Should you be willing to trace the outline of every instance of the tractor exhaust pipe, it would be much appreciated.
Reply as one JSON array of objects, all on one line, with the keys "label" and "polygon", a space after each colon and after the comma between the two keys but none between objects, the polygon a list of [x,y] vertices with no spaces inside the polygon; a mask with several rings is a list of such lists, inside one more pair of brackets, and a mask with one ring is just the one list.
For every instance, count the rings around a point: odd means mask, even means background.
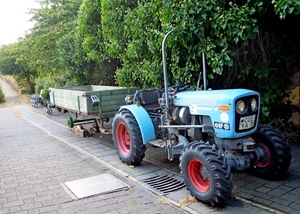
[{"label": "tractor exhaust pipe", "polygon": [[168,83],[167,66],[166,53],[165,49],[166,43],[167,38],[173,33],[179,31],[175,29],[176,30],[172,30],[167,33],[164,38],[162,44],[162,52],[163,64],[164,80],[164,84],[166,100],[166,108],[169,109],[169,100],[168,87]]},{"label": "tractor exhaust pipe", "polygon": [[[173,33],[178,31],[180,30],[175,29],[170,31],[165,35],[165,36],[162,43],[162,52],[163,64],[164,80],[164,84],[166,100],[166,108],[169,109],[169,101],[168,96],[169,98],[168,89],[168,83],[167,68],[166,51],[165,52],[166,41],[169,36]],[[207,90],[206,79],[206,66],[205,57],[205,53],[202,53],[203,72],[203,78],[204,84],[203,84],[205,92]],[[198,38],[199,38],[200,42],[202,42],[201,36],[196,33],[195,33]],[[197,90],[199,90],[200,74],[197,86]]]}]

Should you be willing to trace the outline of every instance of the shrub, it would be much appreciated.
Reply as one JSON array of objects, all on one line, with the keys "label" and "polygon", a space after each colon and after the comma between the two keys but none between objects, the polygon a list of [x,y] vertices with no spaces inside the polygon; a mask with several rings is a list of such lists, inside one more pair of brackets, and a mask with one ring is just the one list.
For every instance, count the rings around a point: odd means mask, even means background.
[{"label": "shrub", "polygon": [[6,102],[5,101],[5,96],[0,86],[0,103]]}]

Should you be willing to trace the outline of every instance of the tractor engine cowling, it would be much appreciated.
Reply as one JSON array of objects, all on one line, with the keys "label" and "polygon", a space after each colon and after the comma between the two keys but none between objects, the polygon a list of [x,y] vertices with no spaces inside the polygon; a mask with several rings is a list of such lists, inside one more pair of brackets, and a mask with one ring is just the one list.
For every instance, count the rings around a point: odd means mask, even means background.
[{"label": "tractor engine cowling", "polygon": [[191,116],[196,115],[201,116],[202,120],[202,123],[214,130],[216,137],[230,139],[240,138],[251,134],[257,129],[260,101],[260,96],[258,92],[246,89],[229,89],[227,90],[190,91],[177,93],[174,97],[173,103],[174,105],[172,113],[173,122],[180,124],[191,124]]}]

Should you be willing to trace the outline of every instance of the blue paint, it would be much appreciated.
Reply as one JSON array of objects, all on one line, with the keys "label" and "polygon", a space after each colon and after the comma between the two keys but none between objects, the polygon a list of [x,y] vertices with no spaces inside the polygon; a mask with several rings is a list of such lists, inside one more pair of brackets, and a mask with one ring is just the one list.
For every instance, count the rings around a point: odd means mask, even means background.
[{"label": "blue paint", "polygon": [[[252,134],[256,130],[258,123],[259,110],[260,102],[260,96],[258,92],[246,89],[229,89],[225,90],[218,90],[196,91],[191,91],[181,92],[177,94],[174,100],[174,106],[188,106],[190,111],[190,115],[199,115],[206,116],[212,123],[207,125],[213,128],[217,137],[220,138],[238,138]],[[254,113],[256,116],[255,124],[250,131],[239,132],[239,133],[235,131],[235,127],[238,126],[236,119],[237,113],[236,114],[235,104],[236,100],[249,96],[257,96],[258,100],[257,99],[258,110]],[[228,121],[222,121],[221,113],[228,115]],[[229,110],[227,111],[220,111],[219,106],[228,106]],[[226,124],[226,128],[220,127],[219,124]]]},{"label": "blue paint", "polygon": [[145,109],[141,106],[133,105],[127,105],[125,106],[121,106],[120,110],[121,109],[126,109],[130,111],[134,116],[139,126],[141,132],[143,143],[144,144],[146,144],[151,140],[157,139],[156,138],[154,127],[151,119],[149,115]]}]

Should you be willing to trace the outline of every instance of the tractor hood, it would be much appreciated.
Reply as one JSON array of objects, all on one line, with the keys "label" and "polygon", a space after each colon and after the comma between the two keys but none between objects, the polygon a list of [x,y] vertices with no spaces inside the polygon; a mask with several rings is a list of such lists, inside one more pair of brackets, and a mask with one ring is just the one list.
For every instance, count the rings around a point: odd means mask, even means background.
[{"label": "tractor hood", "polygon": [[[228,89],[226,90],[191,91],[180,92],[174,96],[173,103],[174,107],[188,107],[190,115],[196,115],[203,116],[203,122],[214,129],[218,137],[223,138],[232,138],[241,137],[253,133],[257,127],[258,121],[260,100],[260,96],[258,92],[246,89]],[[240,113],[237,112],[237,104],[241,100],[245,103],[244,112]],[[254,98],[257,104],[257,108],[251,110],[251,102]]]},{"label": "tractor hood", "polygon": [[181,92],[175,95],[174,104],[176,106],[183,106],[192,105],[203,106],[212,108],[214,107],[218,107],[218,105],[222,105],[224,104],[228,105],[232,105],[232,102],[238,98],[251,95],[258,95],[258,92],[246,89],[229,89],[225,90],[218,90],[196,91],[191,91]]}]

